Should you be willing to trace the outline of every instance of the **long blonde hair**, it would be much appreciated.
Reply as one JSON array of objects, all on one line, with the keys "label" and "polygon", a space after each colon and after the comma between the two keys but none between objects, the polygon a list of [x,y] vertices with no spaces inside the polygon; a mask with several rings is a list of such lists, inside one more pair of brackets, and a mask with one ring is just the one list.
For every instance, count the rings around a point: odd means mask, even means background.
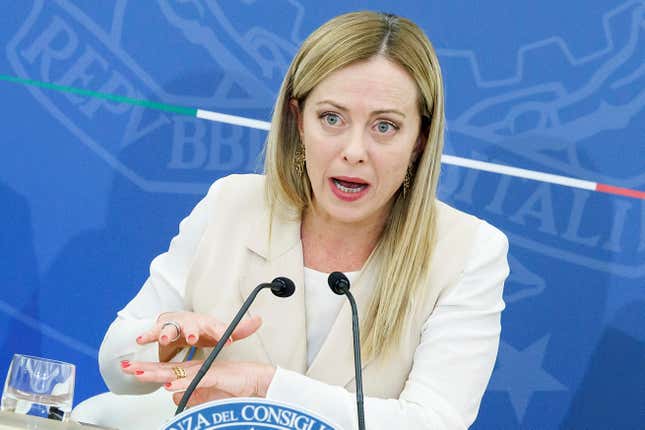
[{"label": "long blonde hair", "polygon": [[313,32],[303,43],[288,69],[277,99],[265,150],[266,195],[272,211],[279,207],[289,207],[300,213],[311,204],[311,186],[307,174],[297,171],[295,161],[301,144],[296,119],[289,106],[290,100],[297,100],[301,107],[311,91],[330,74],[350,64],[380,55],[403,67],[417,84],[419,96],[418,104],[422,120],[420,134],[426,139],[422,154],[414,162],[411,185],[405,197],[400,189],[397,195],[378,243],[366,265],[375,259],[380,263],[374,295],[362,323],[362,349],[369,358],[392,351],[403,334],[416,301],[421,300],[428,287],[425,283],[435,240],[435,196],[439,175],[445,122],[443,82],[437,57],[431,44],[421,29],[409,20],[389,14],[364,11],[345,14],[332,19]]}]

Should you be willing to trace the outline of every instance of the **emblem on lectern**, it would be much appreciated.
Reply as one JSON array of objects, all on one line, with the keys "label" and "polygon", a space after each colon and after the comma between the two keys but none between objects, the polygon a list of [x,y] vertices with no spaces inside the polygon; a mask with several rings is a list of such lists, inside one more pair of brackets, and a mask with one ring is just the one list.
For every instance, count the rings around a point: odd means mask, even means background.
[{"label": "emblem on lectern", "polygon": [[334,425],[312,413],[290,405],[264,399],[252,398],[239,398],[232,400],[211,402],[190,409],[173,418],[169,423],[165,424],[161,430],[215,430],[219,429],[238,430],[342,430],[338,426]]}]

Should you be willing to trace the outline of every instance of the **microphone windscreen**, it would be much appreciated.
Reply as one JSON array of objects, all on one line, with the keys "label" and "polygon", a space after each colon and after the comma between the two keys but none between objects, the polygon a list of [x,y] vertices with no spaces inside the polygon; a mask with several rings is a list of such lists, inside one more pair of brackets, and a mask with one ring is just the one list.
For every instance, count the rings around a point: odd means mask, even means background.
[{"label": "microphone windscreen", "polygon": [[343,273],[339,272],[332,272],[328,278],[328,284],[333,292],[339,295],[343,295],[347,291],[348,291],[350,287],[350,283],[347,277]]},{"label": "microphone windscreen", "polygon": [[282,297],[282,298],[291,296],[295,291],[295,285],[291,279],[284,277],[277,277],[272,282],[271,290],[275,296]]}]

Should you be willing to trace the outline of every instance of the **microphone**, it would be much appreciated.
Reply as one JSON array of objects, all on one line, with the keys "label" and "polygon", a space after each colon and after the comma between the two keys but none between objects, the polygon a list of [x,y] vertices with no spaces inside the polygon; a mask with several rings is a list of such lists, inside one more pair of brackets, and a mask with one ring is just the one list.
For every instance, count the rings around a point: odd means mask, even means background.
[{"label": "microphone", "polygon": [[278,297],[289,297],[295,292],[295,286],[293,281],[285,277],[279,277],[274,279],[271,283],[263,283],[259,285],[253,290],[227,328],[212,351],[204,362],[184,393],[182,398],[178,405],[175,415],[179,414],[184,410],[189,399],[199,383],[209,369],[246,312],[260,291],[266,288],[270,288],[273,294]]},{"label": "microphone", "polygon": [[359,430],[365,430],[365,426],[362,375],[362,364],[360,346],[360,342],[359,323],[357,306],[353,296],[349,291],[350,283],[347,277],[342,272],[332,272],[328,278],[328,283],[331,289],[335,294],[342,295],[346,295],[350,303],[352,314],[353,344],[354,356],[354,361],[356,388],[356,396],[358,423]]}]

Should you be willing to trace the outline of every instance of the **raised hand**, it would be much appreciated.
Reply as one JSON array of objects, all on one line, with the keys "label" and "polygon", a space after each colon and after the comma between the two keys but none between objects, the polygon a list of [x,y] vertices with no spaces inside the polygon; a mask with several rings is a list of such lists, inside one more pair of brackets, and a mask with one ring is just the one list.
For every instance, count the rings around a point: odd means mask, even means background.
[{"label": "raised hand", "polygon": [[[226,330],[227,325],[212,316],[190,312],[182,311],[164,313],[159,316],[155,325],[151,329],[137,337],[136,342],[141,345],[157,342],[160,348],[159,353],[160,361],[167,361],[180,349],[188,346],[205,347],[214,347]],[[263,322],[260,317],[244,318],[232,333],[231,338],[227,340],[228,343],[245,338],[257,331]]]}]

